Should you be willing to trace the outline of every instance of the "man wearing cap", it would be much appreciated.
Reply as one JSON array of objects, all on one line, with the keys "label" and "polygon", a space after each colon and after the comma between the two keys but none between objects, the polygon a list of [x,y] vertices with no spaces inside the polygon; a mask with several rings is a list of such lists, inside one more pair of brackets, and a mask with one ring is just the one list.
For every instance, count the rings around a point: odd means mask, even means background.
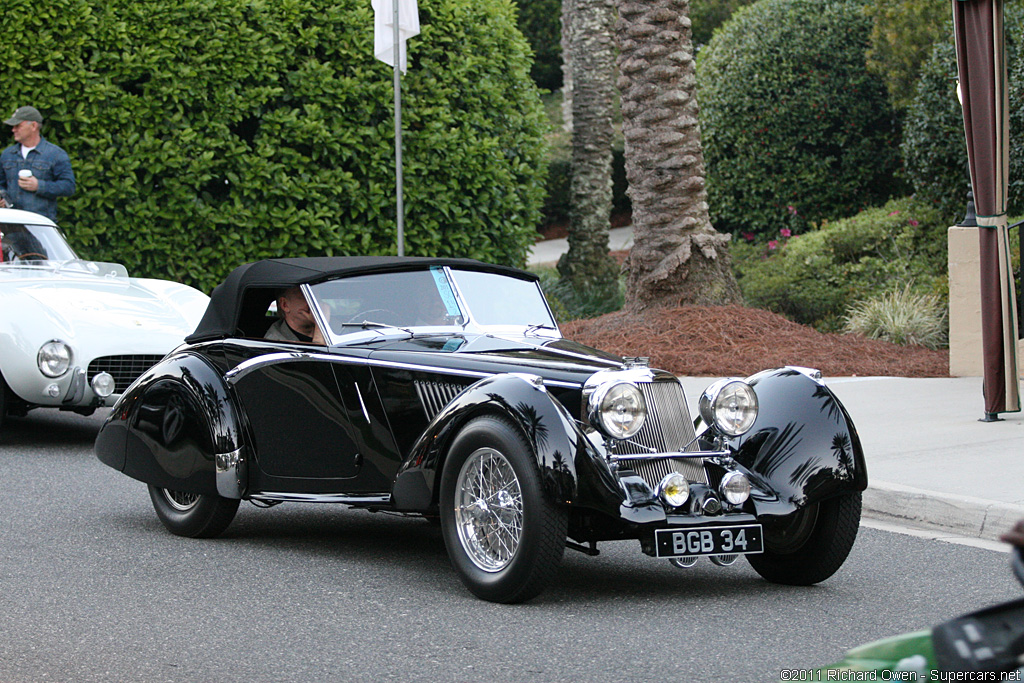
[{"label": "man wearing cap", "polygon": [[76,185],[70,159],[65,151],[41,137],[40,131],[43,119],[39,111],[30,105],[17,108],[12,116],[2,123],[11,127],[15,144],[0,152],[0,206],[30,211],[44,215],[55,221],[57,216],[57,197],[73,195]]}]

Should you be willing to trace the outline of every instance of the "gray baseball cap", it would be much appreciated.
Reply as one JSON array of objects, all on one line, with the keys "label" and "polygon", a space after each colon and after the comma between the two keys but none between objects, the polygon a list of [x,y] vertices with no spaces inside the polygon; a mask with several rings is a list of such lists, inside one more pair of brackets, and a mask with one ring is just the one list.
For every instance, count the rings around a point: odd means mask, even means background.
[{"label": "gray baseball cap", "polygon": [[25,121],[34,121],[42,124],[43,119],[41,114],[35,107],[29,106],[24,106],[17,108],[11,118],[4,121],[4,125],[13,126]]}]

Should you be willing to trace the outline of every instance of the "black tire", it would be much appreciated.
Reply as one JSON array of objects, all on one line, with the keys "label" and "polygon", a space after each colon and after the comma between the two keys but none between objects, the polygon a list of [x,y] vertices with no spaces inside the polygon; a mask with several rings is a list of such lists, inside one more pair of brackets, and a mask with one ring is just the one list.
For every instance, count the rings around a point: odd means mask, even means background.
[{"label": "black tire", "polygon": [[221,534],[231,523],[237,511],[240,501],[219,496],[184,493],[149,485],[149,491],[157,516],[167,529],[176,535],[194,538],[212,538]]},{"label": "black tire", "polygon": [[786,585],[810,585],[823,581],[833,575],[845,561],[855,541],[861,516],[861,492],[836,497],[810,505],[774,523],[764,523],[765,553],[747,556],[749,563],[765,580]]},{"label": "black tire", "polygon": [[545,495],[536,463],[522,434],[506,419],[493,416],[477,417],[465,426],[452,443],[441,477],[440,510],[442,534],[452,565],[467,588],[476,596],[489,601],[503,603],[523,602],[537,596],[556,575],[564,553],[569,512]]}]

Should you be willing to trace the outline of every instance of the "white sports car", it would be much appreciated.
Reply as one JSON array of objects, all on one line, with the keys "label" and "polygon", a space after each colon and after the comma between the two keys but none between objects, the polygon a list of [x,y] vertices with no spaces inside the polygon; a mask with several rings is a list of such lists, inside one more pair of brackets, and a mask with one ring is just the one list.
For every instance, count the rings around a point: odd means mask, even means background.
[{"label": "white sports car", "polygon": [[0,424],[6,415],[23,415],[35,407],[51,407],[86,414],[112,403],[136,378],[182,342],[184,337],[195,329],[210,299],[195,288],[164,280],[130,278],[122,265],[79,260],[53,221],[36,213],[0,208]]}]

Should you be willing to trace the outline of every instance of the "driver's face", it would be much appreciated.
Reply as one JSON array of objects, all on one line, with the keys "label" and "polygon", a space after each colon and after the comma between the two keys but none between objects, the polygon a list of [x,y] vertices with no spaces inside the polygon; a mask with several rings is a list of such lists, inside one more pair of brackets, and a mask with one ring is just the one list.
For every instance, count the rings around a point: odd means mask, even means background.
[{"label": "driver's face", "polygon": [[286,321],[294,330],[308,335],[315,326],[315,321],[308,304],[301,291],[296,288],[287,291],[279,302]]}]

